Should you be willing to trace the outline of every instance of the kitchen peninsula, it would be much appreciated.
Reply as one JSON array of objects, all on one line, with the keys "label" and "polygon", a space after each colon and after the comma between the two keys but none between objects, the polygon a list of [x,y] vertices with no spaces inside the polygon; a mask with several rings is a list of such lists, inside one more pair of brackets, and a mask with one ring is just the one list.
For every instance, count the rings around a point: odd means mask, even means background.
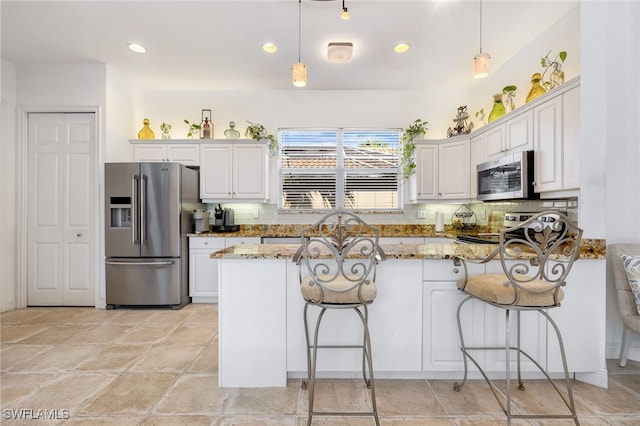
[{"label": "kitchen peninsula", "polygon": [[[428,378],[459,379],[463,370],[455,316],[456,308],[463,295],[456,287],[456,281],[464,271],[452,261],[455,256],[481,260],[494,249],[493,245],[461,244],[445,238],[425,238],[426,244],[387,244],[380,240],[387,259],[379,265],[377,279],[378,296],[370,309],[370,329],[372,337],[374,369],[378,378]],[[298,267],[292,260],[298,244],[240,244],[210,254],[219,264],[219,387],[285,387],[288,377],[297,378],[306,376],[306,353],[302,314],[304,302],[299,291]],[[581,380],[606,388],[605,341],[605,245],[603,240],[583,240],[580,258],[569,276],[562,308],[550,311],[562,331],[570,369]],[[552,372],[560,372],[562,367],[556,341],[547,340],[547,322],[523,312],[523,347]],[[502,313],[478,303],[468,314],[474,316],[464,323],[474,325],[470,344],[499,345],[504,336]],[[361,367],[361,353],[356,350],[333,350],[333,355],[322,358],[318,367],[319,377],[358,377]],[[325,318],[321,343],[325,344],[343,336],[359,336],[358,324],[348,312],[338,312]],[[488,372],[503,372],[499,359],[502,353],[491,353],[480,360]],[[471,273],[496,272],[501,268],[498,260],[475,266]],[[523,360],[523,374],[538,374],[534,365]]]}]

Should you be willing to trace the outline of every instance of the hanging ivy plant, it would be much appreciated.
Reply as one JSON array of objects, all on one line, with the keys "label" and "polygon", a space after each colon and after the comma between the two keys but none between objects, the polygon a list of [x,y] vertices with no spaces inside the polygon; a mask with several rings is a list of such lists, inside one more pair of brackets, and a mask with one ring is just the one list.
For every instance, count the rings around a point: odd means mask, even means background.
[{"label": "hanging ivy plant", "polygon": [[278,156],[279,152],[279,144],[276,138],[271,134],[269,134],[264,126],[258,123],[253,123],[247,120],[248,126],[245,132],[245,136],[258,141],[266,139],[268,140],[267,151],[269,156],[274,157]]},{"label": "hanging ivy plant", "polygon": [[428,122],[416,119],[411,125],[404,130],[401,139],[401,149],[400,166],[405,180],[407,179],[416,172],[416,165],[415,152],[416,148],[415,143],[415,139],[422,135],[426,134]]}]

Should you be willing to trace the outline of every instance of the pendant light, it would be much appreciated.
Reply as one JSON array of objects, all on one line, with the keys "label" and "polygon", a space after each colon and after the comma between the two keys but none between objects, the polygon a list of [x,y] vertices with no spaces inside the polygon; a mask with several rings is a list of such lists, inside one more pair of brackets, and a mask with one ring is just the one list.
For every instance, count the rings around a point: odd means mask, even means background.
[{"label": "pendant light", "polygon": [[482,52],[482,0],[480,0],[480,53],[475,56],[473,62],[473,78],[479,79],[485,77],[489,74],[490,58],[489,54]]},{"label": "pendant light", "polygon": [[301,0],[299,0],[298,29],[298,62],[293,64],[292,71],[292,82],[294,86],[298,87],[302,87],[306,86],[307,82],[307,68],[305,64],[301,62],[300,58],[301,32]]},{"label": "pendant light", "polygon": [[344,20],[348,20],[350,19],[350,15],[349,14],[348,9],[345,5],[345,0],[343,0],[342,3],[342,11],[340,17]]}]

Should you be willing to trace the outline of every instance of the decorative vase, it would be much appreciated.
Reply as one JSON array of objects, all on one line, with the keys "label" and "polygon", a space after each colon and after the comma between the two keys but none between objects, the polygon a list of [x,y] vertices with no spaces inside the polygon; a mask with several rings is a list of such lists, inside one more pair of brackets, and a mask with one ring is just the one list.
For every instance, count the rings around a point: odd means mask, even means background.
[{"label": "decorative vase", "polygon": [[200,139],[211,139],[213,136],[213,131],[212,114],[210,109],[203,109],[201,113],[202,119],[200,126]]},{"label": "decorative vase", "polygon": [[488,118],[488,122],[491,122],[503,116],[506,112],[505,107],[502,101],[502,94],[500,93],[494,95],[494,100],[493,107],[490,113]]},{"label": "decorative vase", "polygon": [[224,135],[226,139],[239,139],[240,135],[240,131],[235,130],[235,122],[230,120],[229,125],[230,129],[225,130]]},{"label": "decorative vase", "polygon": [[550,90],[564,83],[564,72],[561,67],[560,65],[555,65],[554,70],[550,75],[549,88]]},{"label": "decorative vase", "polygon": [[527,103],[545,93],[546,93],[546,89],[540,85],[542,77],[540,73],[536,73],[532,75],[531,80],[532,86],[526,98]]},{"label": "decorative vase", "polygon": [[149,124],[150,123],[149,119],[145,118],[143,121],[143,127],[138,133],[138,139],[155,139],[155,135],[153,131],[150,129]]},{"label": "decorative vase", "polygon": [[162,131],[161,137],[163,140],[167,140],[170,139],[170,134],[169,130],[166,130]]}]

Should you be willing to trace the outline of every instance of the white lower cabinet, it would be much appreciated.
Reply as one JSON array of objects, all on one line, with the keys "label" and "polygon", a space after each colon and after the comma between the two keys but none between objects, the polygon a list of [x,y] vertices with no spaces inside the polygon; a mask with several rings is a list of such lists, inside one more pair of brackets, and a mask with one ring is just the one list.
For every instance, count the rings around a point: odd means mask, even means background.
[{"label": "white lower cabinet", "polygon": [[214,252],[238,244],[260,244],[260,237],[191,237],[189,240],[189,294],[192,299],[192,303],[218,303],[218,282],[219,260],[211,259],[210,255]]}]

